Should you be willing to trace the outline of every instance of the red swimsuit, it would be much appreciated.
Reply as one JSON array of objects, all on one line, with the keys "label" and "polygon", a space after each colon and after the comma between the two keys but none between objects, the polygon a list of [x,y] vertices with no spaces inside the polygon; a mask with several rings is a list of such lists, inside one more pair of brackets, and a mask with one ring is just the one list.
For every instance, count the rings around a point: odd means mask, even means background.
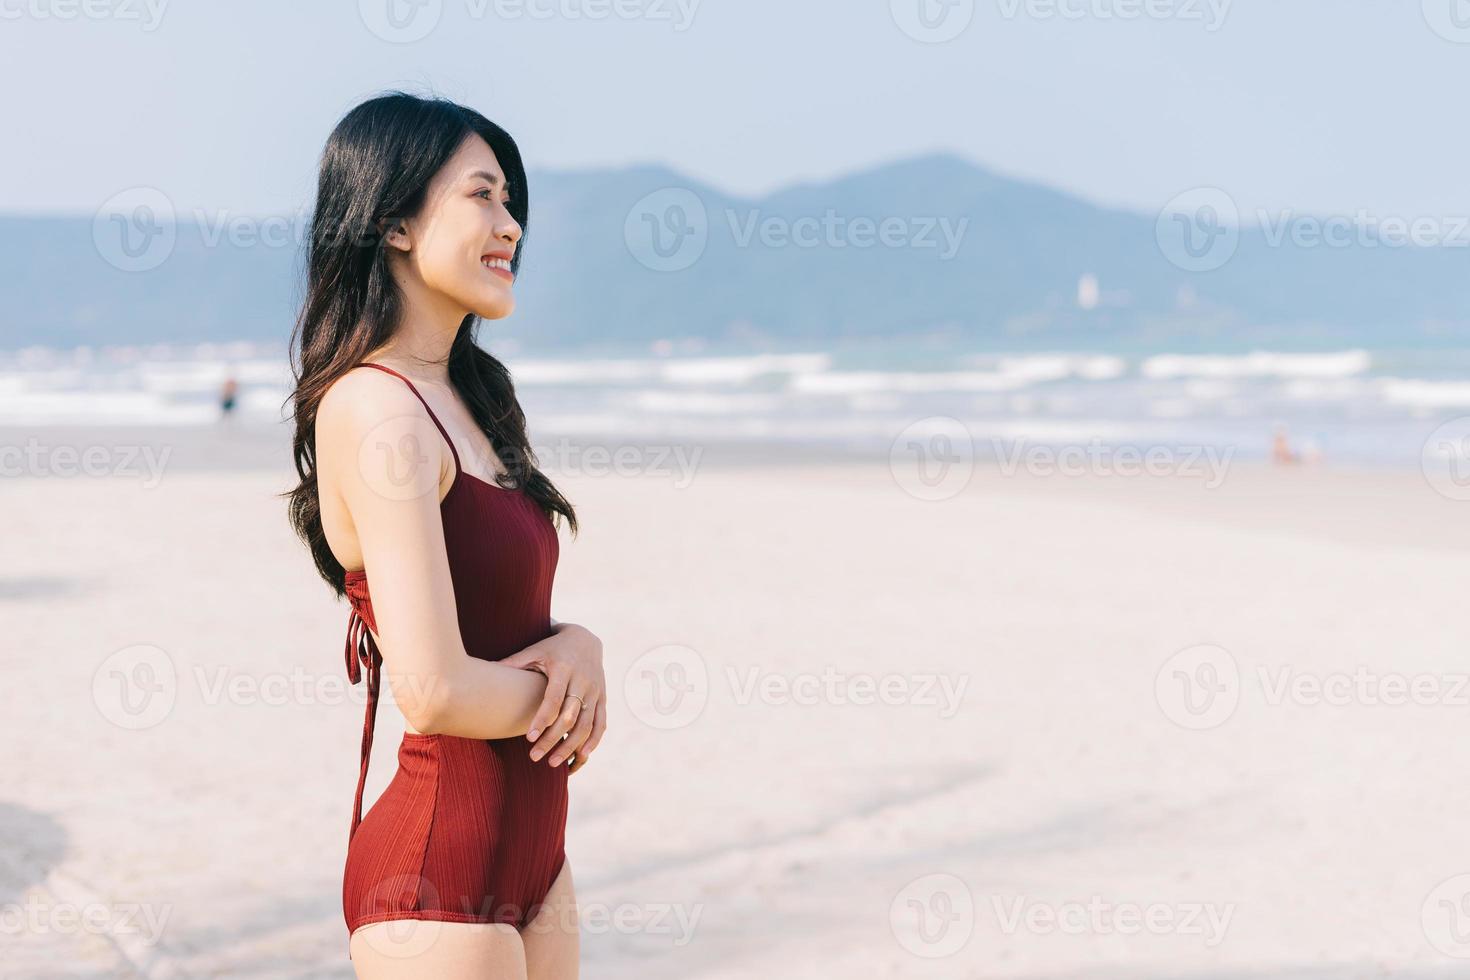
[{"label": "red swimsuit", "polygon": [[[531,744],[524,736],[492,740],[405,732],[399,748],[397,773],[364,818],[360,810],[371,750],[382,659],[375,641],[376,626],[364,569],[346,572],[346,591],[352,605],[345,653],[349,677],[354,684],[367,669],[368,702],[343,886],[343,909],[349,936],[360,925],[394,919],[508,923],[522,929],[536,914],[564,863],[564,832],[568,807],[567,768],[529,759]],[[550,600],[560,544],[552,521],[523,490],[508,490],[465,473],[446,430],[408,378],[380,364],[365,364],[401,378],[418,397],[450,447],[457,474],[440,507],[461,635],[468,655],[493,662],[550,636]]]}]

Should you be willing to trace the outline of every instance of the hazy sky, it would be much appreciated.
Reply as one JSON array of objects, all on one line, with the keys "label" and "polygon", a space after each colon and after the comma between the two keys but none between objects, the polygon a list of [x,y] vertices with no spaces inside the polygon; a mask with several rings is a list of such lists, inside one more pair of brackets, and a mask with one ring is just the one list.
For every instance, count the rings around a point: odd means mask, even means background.
[{"label": "hazy sky", "polygon": [[[0,156],[0,211],[92,211],[113,193],[142,184],[162,189],[178,207],[281,213],[308,203],[316,157],[334,121],[357,100],[387,87],[427,87],[475,106],[512,132],[533,168],[578,168],[638,162],[660,162],[731,191],[752,193],[939,149],[1108,204],[1151,212],[1182,190],[1208,184],[1226,189],[1242,207],[1416,217],[1470,214],[1465,93],[1470,90],[1470,0],[944,0],[788,0],[254,0],[0,0],[0,77],[6,145]],[[426,37],[404,43],[384,39],[400,30]]]}]

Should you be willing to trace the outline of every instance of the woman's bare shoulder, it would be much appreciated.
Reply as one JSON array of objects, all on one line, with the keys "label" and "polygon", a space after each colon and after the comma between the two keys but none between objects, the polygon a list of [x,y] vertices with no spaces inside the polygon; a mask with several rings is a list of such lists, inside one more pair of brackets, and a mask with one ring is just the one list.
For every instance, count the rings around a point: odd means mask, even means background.
[{"label": "woman's bare shoulder", "polygon": [[318,406],[315,424],[317,435],[363,437],[375,427],[395,418],[413,418],[425,414],[422,404],[403,381],[382,371],[364,367],[355,367],[334,380],[324,393]]},{"label": "woman's bare shoulder", "polygon": [[446,464],[437,451],[437,434],[424,406],[408,386],[398,377],[371,368],[357,367],[336,378],[325,392],[318,406],[314,429],[319,476],[329,482],[343,473],[342,467],[383,466],[391,468],[391,460],[379,453],[366,462],[360,456],[365,447],[393,447],[416,446],[415,459],[430,463],[429,474],[444,472]]}]

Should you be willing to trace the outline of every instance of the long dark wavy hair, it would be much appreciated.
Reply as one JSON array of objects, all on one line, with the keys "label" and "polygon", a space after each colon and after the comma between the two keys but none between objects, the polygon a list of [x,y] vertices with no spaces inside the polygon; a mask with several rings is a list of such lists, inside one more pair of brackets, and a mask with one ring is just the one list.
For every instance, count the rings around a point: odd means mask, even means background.
[{"label": "long dark wavy hair", "polygon": [[[319,573],[339,596],[344,594],[344,570],[328,548],[321,522],[314,432],[319,403],[332,384],[390,338],[403,311],[403,302],[389,269],[382,238],[394,220],[418,214],[431,179],[468,137],[478,135],[490,145],[504,172],[512,196],[507,208],[523,230],[511,266],[518,273],[525,249],[528,209],[526,178],[519,150],[511,135],[479,113],[446,99],[393,92],[363,102],[345,115],[328,138],[321,160],[310,236],[306,249],[306,293],[291,336],[294,429],[293,458],[301,483],[287,495],[291,525],[310,550]],[[509,371],[502,362],[476,345],[477,316],[470,313],[460,325],[448,355],[448,378],[504,465],[512,489],[520,486],[555,523],[560,516],[574,535],[578,526],[572,506],[537,467]]]}]

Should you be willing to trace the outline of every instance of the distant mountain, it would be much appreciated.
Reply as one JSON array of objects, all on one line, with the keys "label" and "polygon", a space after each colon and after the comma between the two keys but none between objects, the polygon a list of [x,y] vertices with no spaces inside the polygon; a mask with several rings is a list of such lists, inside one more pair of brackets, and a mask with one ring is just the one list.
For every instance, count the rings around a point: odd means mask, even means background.
[{"label": "distant mountain", "polygon": [[[1366,337],[1387,343],[1470,336],[1470,251],[1463,247],[1391,247],[1361,234],[1345,247],[1271,237],[1280,230],[1243,223],[1237,246],[1203,259],[1169,243],[1175,219],[1140,214],[1100,208],[1065,193],[1001,176],[952,155],[931,155],[749,199],[728,195],[662,167],[533,174],[530,218],[515,317],[493,328],[536,348],[553,345],[641,346],[659,337],[800,344],[930,333],[975,342],[1076,342],[1080,339],[1252,338],[1272,343]],[[246,237],[178,215],[165,236],[167,205],[145,199],[102,218],[0,216],[0,346],[285,338],[299,298],[300,254],[286,221],[242,224]],[[1213,216],[1208,201],[1195,217],[1206,246]],[[261,231],[276,236],[270,245],[247,237]]]}]

